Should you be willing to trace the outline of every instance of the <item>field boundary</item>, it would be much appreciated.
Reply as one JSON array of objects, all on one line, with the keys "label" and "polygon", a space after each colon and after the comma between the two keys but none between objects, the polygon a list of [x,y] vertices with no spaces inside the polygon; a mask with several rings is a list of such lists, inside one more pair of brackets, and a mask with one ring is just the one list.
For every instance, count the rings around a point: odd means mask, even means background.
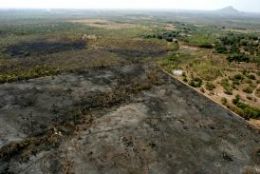
[{"label": "field boundary", "polygon": [[190,89],[196,92],[200,95],[204,97],[205,97],[211,101],[215,104],[216,104],[222,108],[226,110],[234,115],[234,117],[239,119],[239,120],[243,121],[249,126],[258,130],[260,130],[254,127],[249,123],[242,117],[236,113],[231,110],[230,110],[222,105],[213,100],[207,96],[205,95],[201,92],[193,88],[180,80],[176,78],[171,74],[165,70],[161,67],[160,68],[163,72],[169,76],[174,80],[175,80],[179,82],[183,85],[184,85]]}]

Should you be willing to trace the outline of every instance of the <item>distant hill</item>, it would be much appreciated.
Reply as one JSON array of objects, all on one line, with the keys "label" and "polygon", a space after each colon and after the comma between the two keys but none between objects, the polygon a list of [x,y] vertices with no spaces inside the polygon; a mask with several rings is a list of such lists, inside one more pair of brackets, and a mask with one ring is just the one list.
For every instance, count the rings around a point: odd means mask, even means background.
[{"label": "distant hill", "polygon": [[221,15],[221,14],[224,15],[239,15],[243,14],[243,13],[236,9],[232,6],[228,6],[226,7],[215,11],[215,13],[217,13]]}]

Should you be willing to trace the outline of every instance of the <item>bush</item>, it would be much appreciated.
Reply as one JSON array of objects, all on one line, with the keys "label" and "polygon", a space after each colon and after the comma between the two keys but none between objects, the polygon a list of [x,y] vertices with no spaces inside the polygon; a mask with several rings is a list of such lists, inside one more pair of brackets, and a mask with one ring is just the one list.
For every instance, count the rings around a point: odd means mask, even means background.
[{"label": "bush", "polygon": [[206,89],[210,91],[216,88],[216,87],[213,83],[209,82],[207,82],[205,88],[206,86]]},{"label": "bush", "polygon": [[244,87],[243,92],[250,94],[254,92],[252,91],[255,90],[251,87],[249,86],[245,88]]},{"label": "bush", "polygon": [[228,104],[227,103],[227,99],[224,97],[221,98],[221,103],[224,105]]},{"label": "bush", "polygon": [[232,100],[233,104],[237,105],[240,101],[240,96],[238,95],[236,95],[235,99]]},{"label": "bush", "polygon": [[240,81],[244,79],[243,75],[241,74],[237,74],[233,76],[233,79],[236,80],[240,80]]},{"label": "bush", "polygon": [[219,53],[227,53],[227,51],[228,51],[226,47],[220,43],[217,43],[215,47],[216,52]]},{"label": "bush", "polygon": [[248,100],[252,100],[254,99],[250,96],[246,96],[246,97]]},{"label": "bush", "polygon": [[233,54],[229,56],[228,55],[227,60],[230,62],[234,62],[232,61],[241,62],[249,62],[250,60],[250,59],[247,55],[243,54]]},{"label": "bush", "polygon": [[185,77],[184,76],[183,81],[187,83],[188,81],[187,77]]},{"label": "bush", "polygon": [[203,82],[200,78],[195,78],[191,80],[189,84],[191,86],[197,88],[201,87]]},{"label": "bush", "polygon": [[241,108],[243,111],[243,116],[246,118],[253,118],[255,119],[260,117],[260,109],[252,107],[251,107],[248,105],[244,103],[240,102],[237,104],[237,107]]},{"label": "bush", "polygon": [[213,47],[214,46],[210,43],[201,43],[203,44],[199,45],[199,47],[208,49],[212,49]]},{"label": "bush", "polygon": [[245,83],[252,85],[253,83],[253,81],[249,79],[247,79],[246,78]]},{"label": "bush", "polygon": [[240,85],[240,81],[238,80],[233,80],[233,85],[232,83],[233,86]]},{"label": "bush", "polygon": [[255,75],[251,74],[250,73],[247,77],[252,80],[256,80],[256,79]]},{"label": "bush", "polygon": [[224,90],[224,93],[228,95],[232,95],[233,94],[233,90],[230,89],[226,90],[228,89]]},{"label": "bush", "polygon": [[228,79],[223,79],[221,82],[221,84],[224,89],[224,93],[228,95],[232,95],[233,93],[233,88],[231,84],[229,83]]}]

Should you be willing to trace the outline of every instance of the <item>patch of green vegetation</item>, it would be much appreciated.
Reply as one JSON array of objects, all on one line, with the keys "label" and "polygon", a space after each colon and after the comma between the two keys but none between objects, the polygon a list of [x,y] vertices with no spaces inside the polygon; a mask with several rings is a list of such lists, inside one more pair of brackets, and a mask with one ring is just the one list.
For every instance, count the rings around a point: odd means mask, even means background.
[{"label": "patch of green vegetation", "polygon": [[[202,26],[186,25],[184,29],[182,29],[182,32],[186,34],[186,38],[183,40],[186,42],[190,45],[209,49],[214,48],[214,43],[216,42],[217,34],[219,32],[215,27],[207,26]],[[188,26],[189,30],[185,30]]]},{"label": "patch of green vegetation", "polygon": [[190,86],[197,88],[201,87],[203,83],[202,79],[201,79],[197,77],[195,78],[193,78],[189,83]]},{"label": "patch of green vegetation", "polygon": [[226,34],[219,37],[215,44],[215,50],[219,53],[229,54],[228,55],[227,60],[231,62],[233,61],[240,62],[259,62],[260,48],[260,44],[259,39],[257,35],[252,33],[248,34],[249,33],[238,33],[230,32]]},{"label": "patch of green vegetation", "polygon": [[250,74],[246,76],[251,80],[256,80],[256,76],[254,74]]},{"label": "patch of green vegetation", "polygon": [[224,93],[226,93],[228,95],[232,95],[233,93],[233,88],[228,79],[222,79],[221,81],[221,85],[224,89]]},{"label": "patch of green vegetation", "polygon": [[169,42],[175,42],[179,41],[176,39],[180,39],[182,38],[180,34],[180,31],[166,31],[166,32],[154,34],[149,34],[142,36],[146,39],[156,39],[154,38],[158,39],[165,40]]},{"label": "patch of green vegetation", "polygon": [[56,75],[60,73],[59,69],[56,69],[52,67],[48,67],[44,65],[42,66],[36,66],[35,68],[22,71],[18,71],[10,73],[2,74],[0,76],[0,83],[16,81],[21,80],[28,80],[28,79],[40,77],[45,76]]},{"label": "patch of green vegetation", "polygon": [[214,47],[214,45],[216,38],[215,34],[215,30],[211,27],[200,26],[200,27],[190,24],[175,22],[176,28],[178,30],[170,31],[166,31],[149,34],[143,36],[144,38],[149,39],[153,38],[166,40],[166,41],[170,42],[183,41],[188,44],[192,46],[195,46],[203,48],[208,48],[210,49]]},{"label": "patch of green vegetation", "polygon": [[30,79],[39,77],[44,76],[55,75],[59,74],[63,72],[78,72],[85,71],[88,69],[98,69],[117,65],[126,63],[127,61],[120,58],[108,52],[101,50],[97,53],[91,50],[84,50],[77,51],[73,51],[61,52],[38,57],[28,57],[21,59],[4,59],[0,60],[0,79],[1,79],[0,83]]},{"label": "patch of green vegetation", "polygon": [[255,89],[250,86],[246,86],[248,87],[243,88],[243,92],[250,94],[253,93],[254,90]]},{"label": "patch of green vegetation", "polygon": [[243,75],[239,73],[240,74],[237,74],[230,78],[232,81],[234,87],[239,86],[244,79],[244,76]]},{"label": "patch of green vegetation", "polygon": [[234,100],[233,98],[233,104],[237,106],[240,110],[241,108],[241,112],[243,112],[239,114],[241,115],[245,118],[249,119],[250,118],[255,118],[253,119],[260,118],[260,109],[258,108],[252,107],[240,101],[240,97],[238,94],[235,98]]},{"label": "patch of green vegetation", "polygon": [[214,47],[215,38],[213,37],[211,36],[213,35],[201,33],[197,33],[193,35],[192,36],[187,38],[187,42],[189,45],[196,46],[203,48],[207,48],[210,49]]},{"label": "patch of green vegetation", "polygon": [[232,79],[235,80],[242,81],[244,78],[242,74],[237,74],[235,75],[234,75]]},{"label": "patch of green vegetation", "polygon": [[224,105],[226,105],[228,101],[226,101],[228,100],[224,97],[221,98],[221,103]]},{"label": "patch of green vegetation", "polygon": [[215,62],[214,62],[210,60],[194,60],[191,65],[191,67],[192,71],[196,73],[198,76],[204,80],[210,81],[214,80],[218,77],[222,75],[222,67],[220,66],[216,66]]},{"label": "patch of green vegetation", "polygon": [[179,50],[179,46],[180,47],[178,42],[171,42],[173,43],[168,43],[167,46],[168,51],[170,51],[175,52]]},{"label": "patch of green vegetation", "polygon": [[207,90],[211,91],[217,87],[211,82],[207,82],[205,86]]},{"label": "patch of green vegetation", "polygon": [[227,60],[230,62],[236,61],[234,62],[249,62],[250,61],[250,57],[248,55],[239,53],[235,53],[230,55],[227,57]]},{"label": "patch of green vegetation", "polygon": [[161,66],[169,72],[172,72],[170,71],[174,69],[181,68],[183,66],[184,66],[189,62],[195,58],[193,56],[189,54],[180,53],[176,52],[178,53],[173,53],[169,55],[158,61],[159,65]]}]

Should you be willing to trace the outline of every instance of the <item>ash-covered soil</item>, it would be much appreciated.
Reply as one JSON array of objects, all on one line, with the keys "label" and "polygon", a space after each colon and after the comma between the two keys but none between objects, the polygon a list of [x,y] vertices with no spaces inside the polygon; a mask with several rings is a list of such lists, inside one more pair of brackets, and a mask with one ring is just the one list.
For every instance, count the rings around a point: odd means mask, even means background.
[{"label": "ash-covered soil", "polygon": [[98,173],[119,174],[129,173],[156,174],[185,174],[196,173],[201,174],[224,173],[231,174],[260,172],[260,139],[259,132],[250,128],[244,120],[238,117],[165,74],[152,65],[129,65],[120,67],[113,67],[105,69],[92,70],[71,74],[64,74],[53,77],[45,77],[27,81],[3,84],[0,89],[0,173],[69,173],[82,174],[89,173],[94,174]]}]

